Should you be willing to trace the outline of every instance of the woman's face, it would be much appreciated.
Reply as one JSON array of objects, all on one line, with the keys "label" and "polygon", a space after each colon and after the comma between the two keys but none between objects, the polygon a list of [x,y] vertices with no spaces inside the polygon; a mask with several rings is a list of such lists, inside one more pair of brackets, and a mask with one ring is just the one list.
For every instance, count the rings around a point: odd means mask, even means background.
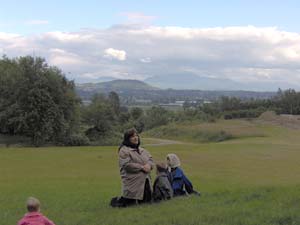
[{"label": "woman's face", "polygon": [[139,138],[138,134],[134,133],[130,138],[131,139],[129,139],[131,143],[137,145],[139,142]]}]

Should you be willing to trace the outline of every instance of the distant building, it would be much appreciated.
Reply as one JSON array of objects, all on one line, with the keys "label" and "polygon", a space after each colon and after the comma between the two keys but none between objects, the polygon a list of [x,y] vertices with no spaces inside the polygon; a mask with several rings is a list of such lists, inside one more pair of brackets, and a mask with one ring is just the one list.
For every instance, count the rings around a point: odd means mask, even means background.
[{"label": "distant building", "polygon": [[82,104],[86,106],[87,106],[91,104],[91,100],[82,100]]},{"label": "distant building", "polygon": [[184,103],[166,103],[164,104],[159,104],[159,106],[181,106],[182,108],[183,104]]},{"label": "distant building", "polygon": [[179,105],[183,106],[183,105],[185,101],[181,101],[177,100],[179,101],[174,101],[176,102],[171,104],[174,104]]},{"label": "distant building", "polygon": [[152,103],[152,100],[146,99],[135,99],[135,102],[138,103]]}]

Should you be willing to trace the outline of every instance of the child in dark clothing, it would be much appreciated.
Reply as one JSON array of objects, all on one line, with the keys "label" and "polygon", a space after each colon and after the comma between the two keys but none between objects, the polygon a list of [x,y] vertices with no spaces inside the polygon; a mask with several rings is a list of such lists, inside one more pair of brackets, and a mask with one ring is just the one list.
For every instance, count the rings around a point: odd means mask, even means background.
[{"label": "child in dark clothing", "polygon": [[169,181],[167,173],[167,165],[164,163],[157,163],[156,166],[156,170],[157,176],[154,182],[153,191],[153,200],[156,202],[163,200],[167,200],[172,198],[173,196],[173,190]]},{"label": "child in dark clothing", "polygon": [[182,196],[188,194],[193,194],[200,195],[200,193],[199,193],[193,189],[193,186],[191,182],[185,175],[183,171],[180,167],[180,160],[176,154],[168,154],[167,156],[167,160],[169,168],[169,172],[168,177],[172,186],[172,188],[174,193],[174,197],[177,196]]}]

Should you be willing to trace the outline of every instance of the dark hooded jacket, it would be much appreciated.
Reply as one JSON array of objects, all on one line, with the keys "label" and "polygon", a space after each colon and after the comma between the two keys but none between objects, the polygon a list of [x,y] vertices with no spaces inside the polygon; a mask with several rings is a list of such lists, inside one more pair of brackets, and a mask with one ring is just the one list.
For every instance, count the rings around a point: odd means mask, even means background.
[{"label": "dark hooded jacket", "polygon": [[173,196],[173,190],[168,178],[168,176],[166,172],[160,172],[157,176],[154,182],[153,189],[153,200],[156,201],[167,200],[172,198]]}]

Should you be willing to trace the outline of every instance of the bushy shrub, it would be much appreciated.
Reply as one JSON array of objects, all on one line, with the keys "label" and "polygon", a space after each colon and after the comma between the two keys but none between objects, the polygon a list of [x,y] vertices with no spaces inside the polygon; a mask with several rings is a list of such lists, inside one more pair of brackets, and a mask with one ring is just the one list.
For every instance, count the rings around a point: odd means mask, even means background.
[{"label": "bushy shrub", "polygon": [[262,107],[259,108],[255,109],[240,110],[230,111],[228,111],[224,112],[223,116],[225,120],[231,119],[246,118],[256,118],[260,116],[263,112],[267,111],[267,109]]},{"label": "bushy shrub", "polygon": [[90,141],[90,145],[97,146],[119,146],[123,139],[123,137],[122,133],[115,132],[111,132],[111,133],[104,136],[99,136],[98,139],[94,139],[93,141]]},{"label": "bushy shrub", "polygon": [[63,144],[67,146],[85,146],[90,145],[90,141],[86,135],[82,134],[73,134],[67,137],[63,140]]},{"label": "bushy shrub", "polygon": [[152,128],[168,124],[169,123],[171,119],[170,114],[171,112],[161,107],[159,107],[155,106],[148,110],[147,109],[146,115],[144,118],[144,122],[146,130],[147,129],[152,129]]},{"label": "bushy shrub", "polygon": [[136,121],[133,123],[133,127],[137,130],[138,133],[142,133],[144,131],[145,127],[145,120],[142,118],[140,118],[140,119]]},{"label": "bushy shrub", "polygon": [[204,142],[219,142],[231,139],[234,137],[231,134],[226,132],[222,130],[210,131],[204,130],[190,129],[187,127],[179,127],[178,125],[174,124],[169,124],[169,125],[156,128],[152,129],[146,133],[152,137],[163,138],[171,139],[175,139],[187,141]]},{"label": "bushy shrub", "polygon": [[2,145],[7,147],[14,146],[30,146],[32,145],[31,141],[29,137],[16,135],[0,134],[0,146]]}]

